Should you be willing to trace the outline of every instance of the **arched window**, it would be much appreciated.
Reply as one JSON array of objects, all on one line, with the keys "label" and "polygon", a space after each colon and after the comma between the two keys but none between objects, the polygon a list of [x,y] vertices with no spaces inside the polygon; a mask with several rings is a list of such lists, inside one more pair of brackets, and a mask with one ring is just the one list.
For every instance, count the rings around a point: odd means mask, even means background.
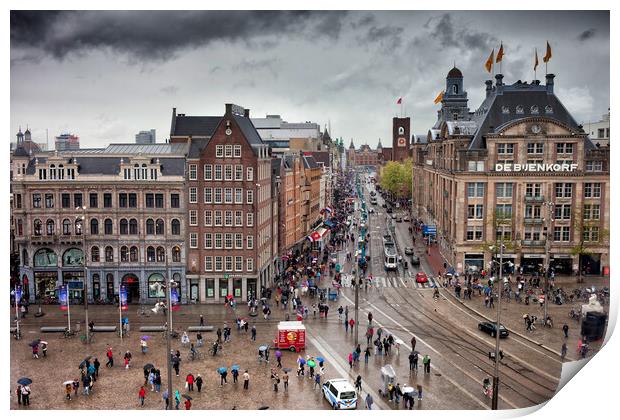
[{"label": "arched window", "polygon": [[82,250],[77,248],[68,248],[63,254],[62,258],[63,266],[68,267],[74,267],[83,266],[84,260],[84,256]]},{"label": "arched window", "polygon": [[132,246],[130,249],[130,261],[133,262],[138,262],[138,249],[136,246]]},{"label": "arched window", "polygon": [[127,235],[128,233],[128,223],[127,219],[121,219],[120,222],[120,234],[123,235]]},{"label": "arched window", "polygon": [[162,247],[157,247],[157,262],[165,262],[165,249]]},{"label": "arched window", "polygon": [[129,234],[133,235],[137,235],[138,233],[138,227],[137,220],[135,219],[130,219],[129,224]]},{"label": "arched window", "polygon": [[453,94],[457,94],[459,93],[458,90],[458,86],[457,84],[453,84],[452,87],[452,92]]},{"label": "arched window", "polygon": [[83,222],[81,218],[79,218],[75,220],[75,234],[77,235],[81,235],[82,233],[82,224]]},{"label": "arched window", "polygon": [[147,261],[150,262],[155,262],[155,248],[151,246],[150,245],[147,249]]},{"label": "arched window", "polygon": [[139,166],[140,165],[136,164],[134,166],[134,179],[139,180],[140,178],[140,173]]},{"label": "arched window", "polygon": [[404,135],[404,127],[399,127],[398,131],[399,135]]},{"label": "arched window", "polygon": [[146,164],[142,164],[142,179],[148,179],[147,174],[147,166]]},{"label": "arched window", "polygon": [[62,223],[62,229],[63,235],[70,235],[71,233],[71,223],[69,219],[64,219]]},{"label": "arched window", "polygon": [[111,219],[105,219],[104,224],[104,233],[107,235],[112,235],[113,233],[113,224]]},{"label": "arched window", "polygon": [[57,257],[54,251],[48,248],[44,248],[37,251],[34,255],[33,263],[35,267],[53,267],[57,266]]},{"label": "arched window", "polygon": [[172,249],[172,261],[175,262],[181,262],[181,248],[178,246],[174,246]]},{"label": "arched window", "polygon": [[180,222],[178,219],[173,219],[171,222],[172,235],[181,235]]},{"label": "arched window", "polygon": [[98,246],[94,246],[92,247],[91,248],[91,262],[99,262],[100,260],[100,251]]},{"label": "arched window", "polygon": [[153,219],[147,219],[146,224],[146,234],[149,235],[154,235],[155,233],[155,225]]},{"label": "arched window", "polygon": [[113,249],[111,246],[107,246],[105,249],[105,261],[108,262],[114,262],[114,254]]},{"label": "arched window", "polygon": [[126,246],[122,246],[120,249],[120,258],[121,262],[128,262],[129,260],[129,248]]},{"label": "arched window", "polygon": [[97,235],[98,233],[98,220],[96,219],[91,219],[90,224],[90,231],[91,235]]},{"label": "arched window", "polygon": [[54,235],[54,222],[52,219],[48,219],[46,223],[46,232],[48,236]]},{"label": "arched window", "polygon": [[35,219],[33,225],[33,232],[34,236],[41,236],[42,234],[42,224],[41,220],[37,219]]},{"label": "arched window", "polygon": [[157,219],[156,224],[156,234],[159,235],[163,235],[164,233],[164,223],[162,219]]}]

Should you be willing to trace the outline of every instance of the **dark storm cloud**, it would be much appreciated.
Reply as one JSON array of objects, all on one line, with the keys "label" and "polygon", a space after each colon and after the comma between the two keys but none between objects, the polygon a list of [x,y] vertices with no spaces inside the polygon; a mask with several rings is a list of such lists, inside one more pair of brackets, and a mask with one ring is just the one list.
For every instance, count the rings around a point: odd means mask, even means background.
[{"label": "dark storm cloud", "polygon": [[71,53],[80,53],[95,49],[110,49],[135,56],[140,59],[165,60],[172,58],[178,50],[200,47],[216,41],[234,42],[239,41],[249,42],[252,38],[275,35],[282,36],[303,36],[315,38],[319,36],[337,38],[342,27],[342,19],[347,12],[292,11],[124,11],[11,11],[11,48],[26,47],[38,49],[59,59]]},{"label": "dark storm cloud", "polygon": [[597,31],[593,28],[592,28],[585,31],[584,31],[578,35],[578,40],[581,41],[585,41],[590,39],[595,36],[596,32]]},{"label": "dark storm cloud", "polygon": [[275,58],[266,59],[253,60],[244,59],[240,62],[232,66],[232,70],[236,72],[242,72],[246,73],[256,71],[266,70],[270,72],[274,78],[277,77],[277,73],[273,65],[279,61]]},{"label": "dark storm cloud", "polygon": [[458,23],[454,21],[451,14],[446,13],[438,17],[431,18],[425,23],[424,28],[428,30],[428,34],[430,38],[439,41],[440,45],[445,48],[465,48],[471,50],[486,50],[490,44],[497,43],[497,39],[487,33],[479,31],[470,27],[459,27]]},{"label": "dark storm cloud", "polygon": [[364,35],[358,38],[360,44],[377,43],[379,44],[387,50],[392,50],[401,46],[402,42],[401,36],[403,32],[403,28],[401,27],[385,25],[380,27],[376,26],[370,27]]}]

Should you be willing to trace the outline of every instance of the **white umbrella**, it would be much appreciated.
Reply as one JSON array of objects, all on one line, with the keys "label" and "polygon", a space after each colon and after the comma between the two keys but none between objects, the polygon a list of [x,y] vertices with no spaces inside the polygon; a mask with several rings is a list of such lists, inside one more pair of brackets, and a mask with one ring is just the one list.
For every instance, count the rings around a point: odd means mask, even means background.
[{"label": "white umbrella", "polygon": [[72,384],[73,384],[73,380],[67,380],[69,381],[65,381],[63,384],[63,385]]}]

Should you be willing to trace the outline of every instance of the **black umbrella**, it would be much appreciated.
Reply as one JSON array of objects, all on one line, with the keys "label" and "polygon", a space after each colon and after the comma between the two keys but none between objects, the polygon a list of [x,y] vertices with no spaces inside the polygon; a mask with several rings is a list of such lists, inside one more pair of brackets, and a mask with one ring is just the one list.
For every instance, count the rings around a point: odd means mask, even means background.
[{"label": "black umbrella", "polygon": [[32,382],[33,381],[29,378],[23,377],[16,382],[19,384],[25,386],[30,385]]},{"label": "black umbrella", "polygon": [[148,363],[144,365],[143,369],[148,371],[149,370],[155,367],[154,366],[154,365],[150,363]]},{"label": "black umbrella", "polygon": [[81,369],[85,367],[87,362],[92,358],[92,356],[88,356],[80,363],[79,368]]},{"label": "black umbrella", "polygon": [[269,409],[269,406],[262,406],[257,410],[265,410]]},{"label": "black umbrella", "polygon": [[290,372],[291,370],[291,368],[282,368],[282,370],[286,373]]},{"label": "black umbrella", "polygon": [[40,344],[41,340],[42,339],[38,338],[37,339],[30,343],[31,348],[32,347],[36,346]]},{"label": "black umbrella", "polygon": [[192,397],[187,394],[183,394],[182,397],[186,398],[186,399],[191,401],[192,399]]}]

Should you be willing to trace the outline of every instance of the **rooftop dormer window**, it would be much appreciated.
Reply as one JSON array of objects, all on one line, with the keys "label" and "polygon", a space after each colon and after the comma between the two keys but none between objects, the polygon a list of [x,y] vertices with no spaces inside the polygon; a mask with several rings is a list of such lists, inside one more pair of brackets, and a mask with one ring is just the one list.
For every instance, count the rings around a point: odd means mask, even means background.
[{"label": "rooftop dormer window", "polygon": [[553,109],[550,105],[546,105],[548,106],[545,106],[545,113],[547,114],[551,114],[553,113]]},{"label": "rooftop dormer window", "polygon": [[517,105],[516,110],[516,114],[524,114],[524,107],[521,105]]},{"label": "rooftop dormer window", "polygon": [[508,106],[502,106],[502,114],[509,114],[510,112],[510,110]]},{"label": "rooftop dormer window", "polygon": [[531,112],[531,114],[539,114],[539,109],[537,105],[532,105],[530,110]]}]

